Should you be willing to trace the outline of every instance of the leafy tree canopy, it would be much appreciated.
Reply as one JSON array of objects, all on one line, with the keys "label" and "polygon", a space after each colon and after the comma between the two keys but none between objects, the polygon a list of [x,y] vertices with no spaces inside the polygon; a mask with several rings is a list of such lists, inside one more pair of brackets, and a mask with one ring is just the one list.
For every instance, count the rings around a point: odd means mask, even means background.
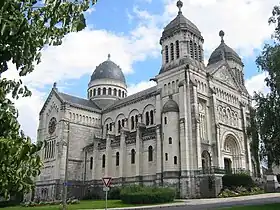
[{"label": "leafy tree canopy", "polygon": [[258,131],[262,142],[261,155],[267,159],[269,168],[270,170],[273,164],[280,165],[280,47],[279,43],[280,39],[280,6],[275,6],[272,12],[272,16],[269,20],[269,23],[274,23],[276,26],[275,31],[273,36],[274,44],[266,44],[260,56],[257,58],[256,63],[260,70],[266,73],[265,82],[270,91],[266,94],[259,93],[255,93],[254,98],[256,102],[256,118]]},{"label": "leafy tree canopy", "polygon": [[[13,63],[18,71],[20,76],[24,76],[34,70],[34,66],[40,62],[41,52],[44,46],[51,45],[60,45],[64,36],[71,32],[76,32],[86,28],[86,23],[85,18],[83,13],[92,5],[96,3],[96,0],[0,0],[0,76],[3,72],[8,71],[8,62]],[[8,197],[19,192],[29,192],[34,186],[33,178],[39,174],[42,164],[37,152],[41,149],[42,143],[35,144],[31,143],[30,138],[25,136],[21,130],[17,119],[18,113],[13,103],[8,96],[11,95],[15,100],[19,97],[26,97],[32,94],[26,87],[22,85],[22,81],[8,80],[0,77],[0,180],[0,196]]]}]

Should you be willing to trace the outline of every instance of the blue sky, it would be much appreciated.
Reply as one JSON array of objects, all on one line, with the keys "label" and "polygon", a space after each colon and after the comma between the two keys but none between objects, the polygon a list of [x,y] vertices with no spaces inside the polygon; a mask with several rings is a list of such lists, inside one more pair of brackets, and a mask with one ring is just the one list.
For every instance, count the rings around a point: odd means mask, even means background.
[{"label": "blue sky", "polygon": [[[154,84],[148,80],[158,74],[161,64],[161,58],[159,41],[163,27],[171,21],[177,14],[176,0],[124,0],[120,1],[108,0],[99,0],[87,13],[86,11],[87,28],[81,32],[68,35],[63,41],[62,46],[45,48],[42,54],[42,61],[31,74],[24,78],[24,82],[33,91],[33,96],[28,99],[23,99],[16,102],[19,112],[19,119],[25,132],[34,139],[36,138],[36,131],[38,124],[38,114],[54,82],[57,82],[60,91],[86,98],[87,85],[91,74],[96,66],[107,59],[107,54],[111,53],[111,59],[120,66],[125,74],[128,86],[128,92],[131,94],[149,87]],[[255,62],[256,57],[260,52],[265,42],[270,41],[270,36],[273,31],[273,27],[269,27],[267,21],[274,5],[278,4],[278,0],[256,0],[252,1],[244,0],[182,0],[184,4],[182,9],[184,16],[197,25],[204,38],[205,61],[220,42],[219,31],[224,29],[225,35],[225,42],[239,53],[243,60],[246,83],[250,92],[264,89],[263,81],[264,77],[257,69]],[[8,77],[17,77],[16,71],[10,71]]]}]

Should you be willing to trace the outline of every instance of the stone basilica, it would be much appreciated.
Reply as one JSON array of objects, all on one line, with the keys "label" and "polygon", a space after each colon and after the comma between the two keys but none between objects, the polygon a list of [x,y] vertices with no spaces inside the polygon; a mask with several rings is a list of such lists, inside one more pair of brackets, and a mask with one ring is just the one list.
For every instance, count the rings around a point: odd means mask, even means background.
[{"label": "stone basilica", "polygon": [[[79,198],[88,190],[98,186],[102,186],[102,177],[107,176],[112,177],[112,185],[139,184],[176,187],[182,197],[202,197],[209,193],[216,191],[221,188],[221,179],[223,172],[231,170],[240,170],[253,171],[254,166],[250,152],[250,139],[245,135],[249,117],[250,97],[244,85],[244,76],[242,60],[236,52],[224,42],[224,32],[220,31],[221,42],[211,55],[206,67],[204,63],[203,37],[198,27],[185,17],[180,10],[184,4],[179,0],[177,4],[179,11],[177,16],[164,28],[160,41],[162,48],[162,65],[158,74],[152,80],[156,82],[155,86],[132,95],[127,96],[127,87],[125,78],[120,68],[109,55],[107,60],[96,67],[89,81],[87,92],[87,100],[60,92],[54,85],[39,115],[38,141],[46,140],[47,144],[40,154],[44,164],[41,174],[36,180],[36,187],[35,196],[46,199],[60,199],[65,176],[66,162],[68,170],[68,194]],[[214,186],[209,186],[209,173],[213,178]]]}]

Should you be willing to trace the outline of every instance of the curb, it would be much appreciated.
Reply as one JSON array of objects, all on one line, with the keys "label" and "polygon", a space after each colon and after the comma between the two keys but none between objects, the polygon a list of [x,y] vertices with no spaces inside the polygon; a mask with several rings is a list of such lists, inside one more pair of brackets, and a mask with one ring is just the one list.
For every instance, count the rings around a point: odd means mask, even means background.
[{"label": "curb", "polygon": [[[174,203],[173,205],[171,204],[154,205],[152,206],[142,206],[128,207],[112,208],[106,208],[109,210],[142,210],[146,209],[159,208],[174,207],[178,207],[186,205],[185,201],[180,203]],[[103,209],[87,209],[89,210],[105,210]],[[82,209],[85,210],[86,210],[86,209]]]}]

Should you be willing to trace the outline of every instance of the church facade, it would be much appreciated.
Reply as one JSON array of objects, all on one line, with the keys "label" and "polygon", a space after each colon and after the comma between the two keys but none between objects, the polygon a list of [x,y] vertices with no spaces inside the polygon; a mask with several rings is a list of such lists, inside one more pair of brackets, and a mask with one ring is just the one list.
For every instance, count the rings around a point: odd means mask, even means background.
[{"label": "church facade", "polygon": [[107,176],[112,177],[112,185],[119,185],[132,183],[164,186],[169,185],[176,186],[182,197],[196,197],[202,194],[201,190],[204,175],[214,174],[217,179],[223,170],[241,170],[252,171],[252,163],[250,151],[250,140],[245,133],[249,118],[250,97],[244,85],[244,76],[242,60],[236,52],[224,42],[224,32],[220,31],[221,42],[211,55],[206,67],[204,63],[203,46],[204,40],[199,30],[191,21],[184,17],[181,11],[182,4],[180,0],[176,3],[179,9],[178,15],[164,28],[160,42],[162,49],[162,65],[158,75],[151,79],[157,82],[155,86],[132,95],[127,96],[127,87],[125,78],[119,66],[113,62],[109,55],[107,60],[96,67],[90,79],[87,91],[88,98],[84,99],[60,92],[54,85],[39,115],[38,141],[46,141],[47,145],[40,153],[44,166],[40,175],[37,179],[35,196],[45,199],[61,198],[62,189],[65,175],[66,161],[68,169],[69,194],[79,197],[83,186],[95,186],[102,185],[102,177]]}]

